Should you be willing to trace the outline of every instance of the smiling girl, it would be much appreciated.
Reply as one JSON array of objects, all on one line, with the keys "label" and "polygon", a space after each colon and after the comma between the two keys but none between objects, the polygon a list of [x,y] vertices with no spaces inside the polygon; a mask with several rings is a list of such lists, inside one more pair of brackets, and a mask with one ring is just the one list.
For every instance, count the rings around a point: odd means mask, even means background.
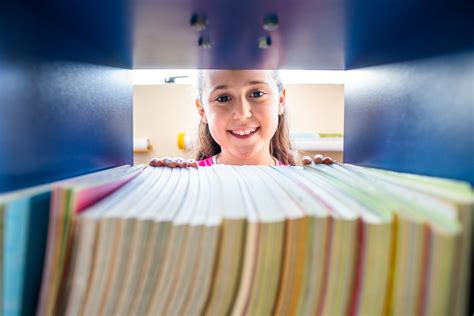
[{"label": "smiling girl", "polygon": [[[267,70],[205,70],[198,72],[198,97],[196,101],[196,106],[201,118],[199,129],[199,143],[196,157],[197,161],[164,158],[151,160],[150,165],[155,166],[185,167],[190,166],[210,166],[214,164],[245,165],[295,165],[292,148],[289,139],[288,119],[286,112],[286,91],[279,76],[277,71]],[[318,155],[313,159],[317,162],[332,163],[329,157],[324,158]],[[302,163],[310,163],[311,159],[305,156]]]}]

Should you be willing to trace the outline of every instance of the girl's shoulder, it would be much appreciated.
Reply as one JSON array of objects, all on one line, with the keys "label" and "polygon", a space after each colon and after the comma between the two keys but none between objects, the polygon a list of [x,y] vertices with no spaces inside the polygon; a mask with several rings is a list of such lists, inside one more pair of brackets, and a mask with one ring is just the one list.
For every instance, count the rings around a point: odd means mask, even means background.
[{"label": "girl's shoulder", "polygon": [[287,164],[283,163],[278,160],[276,160],[276,166],[289,166]]},{"label": "girl's shoulder", "polygon": [[206,166],[211,166],[215,164],[214,160],[214,156],[212,156],[205,159],[201,160],[198,161],[198,165],[203,167]]}]

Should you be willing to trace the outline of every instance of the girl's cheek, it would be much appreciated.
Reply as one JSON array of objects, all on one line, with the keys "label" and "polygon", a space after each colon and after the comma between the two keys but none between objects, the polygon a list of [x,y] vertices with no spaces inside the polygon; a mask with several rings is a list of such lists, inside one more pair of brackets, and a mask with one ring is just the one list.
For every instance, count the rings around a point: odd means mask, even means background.
[{"label": "girl's cheek", "polygon": [[269,119],[273,119],[277,118],[279,113],[278,106],[274,106],[273,104],[269,104],[265,105],[262,104],[259,106],[254,107],[253,113],[258,113],[263,116],[267,117]]},{"label": "girl's cheek", "polygon": [[214,131],[214,133],[218,132],[221,130],[225,130],[225,126],[227,122],[224,115],[220,113],[217,112],[219,111],[213,111],[208,114],[208,122],[210,129]]},{"label": "girl's cheek", "polygon": [[210,109],[208,114],[209,118],[213,119],[215,121],[222,120],[222,119],[226,114],[227,111],[223,108],[214,107]]}]

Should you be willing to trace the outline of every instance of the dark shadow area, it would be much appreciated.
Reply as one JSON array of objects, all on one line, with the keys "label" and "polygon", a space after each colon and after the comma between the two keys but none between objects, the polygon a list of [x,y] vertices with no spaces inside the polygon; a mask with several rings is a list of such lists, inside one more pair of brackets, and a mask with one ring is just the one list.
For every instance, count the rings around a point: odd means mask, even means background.
[{"label": "dark shadow area", "polygon": [[466,0],[456,0],[452,1],[440,0],[429,1],[423,0],[404,2],[393,0],[374,1],[364,0],[362,1],[346,1],[347,21],[345,59],[345,69],[349,70],[354,69],[431,57],[455,52],[466,51],[474,47],[473,35],[474,31],[474,2]]},{"label": "dark shadow area", "polygon": [[48,231],[49,214],[50,206],[50,199],[51,193],[47,192],[33,197],[30,202],[30,210],[28,226],[27,230],[28,234],[26,248],[27,255],[25,261],[24,280],[27,280],[27,284],[24,285],[22,296],[22,307],[23,305],[22,315],[35,315],[36,309],[38,303],[41,285]]}]

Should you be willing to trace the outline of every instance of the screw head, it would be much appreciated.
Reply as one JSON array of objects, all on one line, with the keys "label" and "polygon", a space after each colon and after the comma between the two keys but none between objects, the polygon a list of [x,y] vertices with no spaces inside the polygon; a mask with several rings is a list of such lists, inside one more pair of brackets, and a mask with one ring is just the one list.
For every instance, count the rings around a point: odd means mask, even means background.
[{"label": "screw head", "polygon": [[205,48],[207,49],[212,47],[212,42],[208,36],[200,36],[198,40],[198,45],[203,48]]},{"label": "screw head", "polygon": [[279,20],[277,14],[270,14],[266,16],[265,15],[263,26],[264,30],[271,31],[273,31],[277,29],[279,25]]},{"label": "screw head", "polygon": [[272,40],[270,36],[261,36],[258,41],[258,44],[261,49],[265,49],[271,46],[272,42]]},{"label": "screw head", "polygon": [[206,29],[207,25],[207,19],[205,15],[203,14],[199,14],[195,13],[191,15],[190,24],[192,28],[198,31],[202,31]]}]

